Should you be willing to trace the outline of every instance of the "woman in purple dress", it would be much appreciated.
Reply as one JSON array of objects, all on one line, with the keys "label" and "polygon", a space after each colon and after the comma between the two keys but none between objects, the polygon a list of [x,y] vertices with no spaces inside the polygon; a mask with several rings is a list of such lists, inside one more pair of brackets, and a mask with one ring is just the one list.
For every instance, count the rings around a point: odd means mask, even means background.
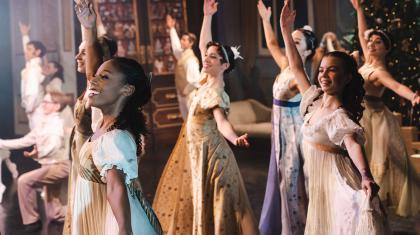
[{"label": "woman in purple dress", "polygon": [[[300,129],[303,122],[299,112],[299,108],[301,97],[297,85],[296,79],[289,66],[289,61],[280,48],[270,22],[271,12],[271,8],[266,8],[262,1],[260,0],[258,4],[258,10],[262,20],[266,39],[266,43],[271,54],[282,72],[277,77],[273,85],[272,137],[271,142],[272,144],[269,170],[263,208],[261,215],[259,227],[260,233],[264,235],[295,234],[303,234],[305,227],[307,204],[307,199],[305,191],[305,181],[303,171],[303,160],[300,148],[301,140]],[[293,31],[293,38],[303,63],[304,63],[314,55],[317,43],[315,35],[308,26]]]}]

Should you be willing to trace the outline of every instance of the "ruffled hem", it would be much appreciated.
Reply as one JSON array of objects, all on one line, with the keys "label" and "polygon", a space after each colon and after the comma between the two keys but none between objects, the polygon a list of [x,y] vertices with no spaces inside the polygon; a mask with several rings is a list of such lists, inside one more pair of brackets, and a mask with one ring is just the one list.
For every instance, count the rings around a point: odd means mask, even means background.
[{"label": "ruffled hem", "polygon": [[114,166],[119,170],[123,171],[126,175],[125,183],[129,184],[131,180],[138,177],[137,173],[138,169],[137,162],[136,150],[136,146],[134,140],[131,135],[128,131],[116,129],[111,131],[104,134],[96,140],[95,139],[95,144],[92,150],[92,154],[93,160],[98,169],[99,169],[101,178],[106,178],[106,171],[113,168]]},{"label": "ruffled hem", "polygon": [[364,133],[363,129],[347,117],[343,117],[340,115],[345,115],[345,113],[341,113],[343,114],[338,114],[339,118],[331,119],[328,121],[330,122],[328,126],[331,127],[327,132],[329,136],[331,142],[345,149],[344,140],[345,137],[350,135],[354,137],[356,142],[360,144],[360,145],[364,145],[365,140]]},{"label": "ruffled hem", "polygon": [[101,180],[106,183],[106,179],[107,171],[114,168],[123,172],[125,176],[125,184],[127,185],[131,184],[131,182],[137,178],[137,173],[129,172],[125,171],[125,170],[121,165],[113,163],[106,163],[102,168],[100,172]]}]

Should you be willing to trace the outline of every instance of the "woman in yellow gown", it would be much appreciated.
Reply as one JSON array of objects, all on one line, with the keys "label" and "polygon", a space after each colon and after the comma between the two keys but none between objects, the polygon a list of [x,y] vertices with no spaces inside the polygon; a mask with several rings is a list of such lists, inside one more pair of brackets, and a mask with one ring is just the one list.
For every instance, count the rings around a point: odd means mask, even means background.
[{"label": "woman in yellow gown", "polygon": [[191,103],[187,120],[179,136],[178,140],[161,177],[154,201],[153,207],[161,223],[165,234],[258,234],[258,227],[251,208],[242,178],[233,153],[228,144],[226,139],[238,146],[248,146],[247,135],[237,136],[226,118],[229,107],[229,98],[224,89],[223,74],[231,71],[234,67],[234,60],[239,56],[237,50],[211,41],[211,22],[212,16],[217,10],[217,3],[213,0],[204,0],[204,16],[200,39],[200,48],[203,60],[203,79],[200,86],[191,96]]}]

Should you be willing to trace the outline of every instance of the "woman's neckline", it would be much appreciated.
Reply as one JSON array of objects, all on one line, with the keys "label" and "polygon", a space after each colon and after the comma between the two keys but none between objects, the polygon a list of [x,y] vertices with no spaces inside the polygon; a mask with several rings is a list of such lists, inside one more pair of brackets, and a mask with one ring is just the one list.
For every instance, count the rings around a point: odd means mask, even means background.
[{"label": "woman's neckline", "polygon": [[94,142],[100,139],[107,134],[117,129],[106,130],[101,133],[98,133],[99,130],[103,130],[101,129],[100,129],[96,131],[89,137],[89,142]]},{"label": "woman's neckline", "polygon": [[308,119],[305,123],[307,126],[313,126],[317,125],[322,121],[327,119],[328,118],[329,118],[338,111],[340,110],[344,110],[342,106],[339,106],[338,108],[324,116],[323,116],[317,120],[312,123],[310,123],[311,119],[312,119],[313,115],[318,109],[314,110],[310,115]]}]

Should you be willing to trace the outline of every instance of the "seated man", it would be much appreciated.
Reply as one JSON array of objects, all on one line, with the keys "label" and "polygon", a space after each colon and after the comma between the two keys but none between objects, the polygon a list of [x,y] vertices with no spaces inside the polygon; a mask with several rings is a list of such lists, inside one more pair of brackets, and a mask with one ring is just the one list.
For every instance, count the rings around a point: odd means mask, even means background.
[{"label": "seated man", "polygon": [[70,161],[66,152],[64,140],[65,138],[63,121],[60,117],[60,112],[69,102],[62,93],[52,92],[44,96],[41,107],[44,115],[40,124],[25,136],[21,138],[9,140],[4,140],[0,139],[0,149],[9,150],[18,149],[28,147],[35,145],[33,151],[23,153],[27,157],[31,157],[36,161],[40,163],[41,167],[32,171],[25,173],[18,178],[18,193],[19,205],[23,223],[27,232],[33,232],[42,230],[42,224],[37,206],[36,193],[38,188],[45,188],[45,208],[47,218],[56,221],[64,221],[65,209],[60,199],[60,195],[61,183],[65,183],[69,174],[70,166]]}]

